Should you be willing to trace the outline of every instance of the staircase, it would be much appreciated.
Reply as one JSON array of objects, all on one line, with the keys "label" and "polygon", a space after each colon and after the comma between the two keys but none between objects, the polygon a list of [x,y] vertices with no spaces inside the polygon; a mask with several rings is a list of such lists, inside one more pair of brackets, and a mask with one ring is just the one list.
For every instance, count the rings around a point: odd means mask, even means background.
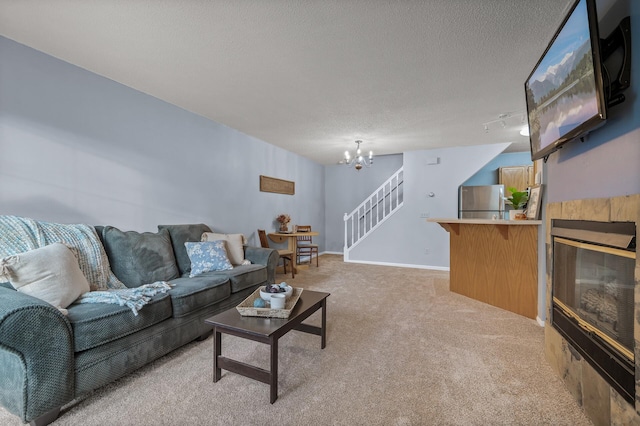
[{"label": "staircase", "polygon": [[360,243],[399,209],[403,204],[403,169],[402,167],[396,172],[364,201],[349,214],[344,215],[345,228],[344,249],[344,260],[349,261],[349,252]]}]

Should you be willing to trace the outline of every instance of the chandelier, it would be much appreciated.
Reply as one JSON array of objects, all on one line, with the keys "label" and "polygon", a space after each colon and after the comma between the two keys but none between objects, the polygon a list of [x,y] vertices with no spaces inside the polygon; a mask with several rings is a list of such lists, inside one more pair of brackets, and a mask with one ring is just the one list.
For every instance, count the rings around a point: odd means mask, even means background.
[{"label": "chandelier", "polygon": [[370,167],[373,163],[373,152],[369,151],[368,161],[363,156],[360,148],[361,140],[356,140],[355,142],[357,145],[355,156],[352,158],[348,150],[345,152],[343,162],[348,166],[354,165],[355,169],[359,171],[364,167],[362,166]]}]

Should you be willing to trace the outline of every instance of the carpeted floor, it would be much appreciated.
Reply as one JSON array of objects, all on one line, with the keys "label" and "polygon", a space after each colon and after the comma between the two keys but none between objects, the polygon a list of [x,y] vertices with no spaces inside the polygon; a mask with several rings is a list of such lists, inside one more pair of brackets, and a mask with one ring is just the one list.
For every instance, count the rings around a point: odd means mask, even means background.
[{"label": "carpeted floor", "polygon": [[[448,291],[448,272],[343,263],[341,256],[325,255],[320,257],[320,266],[301,271],[295,279],[281,274],[276,277],[298,287],[329,292],[327,347],[321,351],[319,337],[293,331],[279,341],[279,398],[273,405],[269,403],[269,386],[226,371],[218,383],[212,383],[212,339],[193,343],[114,383],[100,389],[67,407],[54,425],[465,425],[586,425],[591,424],[544,358],[543,349],[543,330],[534,321],[467,298]],[[224,335],[222,354],[267,369],[269,356],[268,346]],[[0,408],[0,425],[22,424]],[[320,314],[316,313],[307,322],[319,325]]]}]

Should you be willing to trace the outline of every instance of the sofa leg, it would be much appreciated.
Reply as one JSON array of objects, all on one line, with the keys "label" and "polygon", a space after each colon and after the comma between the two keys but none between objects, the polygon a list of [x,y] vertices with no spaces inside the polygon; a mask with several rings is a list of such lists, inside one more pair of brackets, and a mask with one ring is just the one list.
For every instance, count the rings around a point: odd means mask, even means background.
[{"label": "sofa leg", "polygon": [[194,340],[198,341],[203,341],[205,340],[212,334],[213,330],[214,329],[211,329],[201,335]]},{"label": "sofa leg", "polygon": [[31,426],[44,426],[49,424],[57,419],[60,413],[61,407],[58,407],[44,414],[37,418],[32,420],[30,423]]}]

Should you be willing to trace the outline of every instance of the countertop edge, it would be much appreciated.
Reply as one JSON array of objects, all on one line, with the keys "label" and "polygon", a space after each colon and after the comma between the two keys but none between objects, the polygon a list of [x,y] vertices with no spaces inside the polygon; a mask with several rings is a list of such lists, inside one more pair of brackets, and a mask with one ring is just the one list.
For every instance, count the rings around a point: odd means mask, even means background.
[{"label": "countertop edge", "polygon": [[521,226],[541,225],[543,221],[539,220],[511,220],[495,219],[497,220],[489,219],[464,219],[450,218],[452,219],[444,218],[428,218],[427,222],[441,223],[462,224],[498,225]]}]

